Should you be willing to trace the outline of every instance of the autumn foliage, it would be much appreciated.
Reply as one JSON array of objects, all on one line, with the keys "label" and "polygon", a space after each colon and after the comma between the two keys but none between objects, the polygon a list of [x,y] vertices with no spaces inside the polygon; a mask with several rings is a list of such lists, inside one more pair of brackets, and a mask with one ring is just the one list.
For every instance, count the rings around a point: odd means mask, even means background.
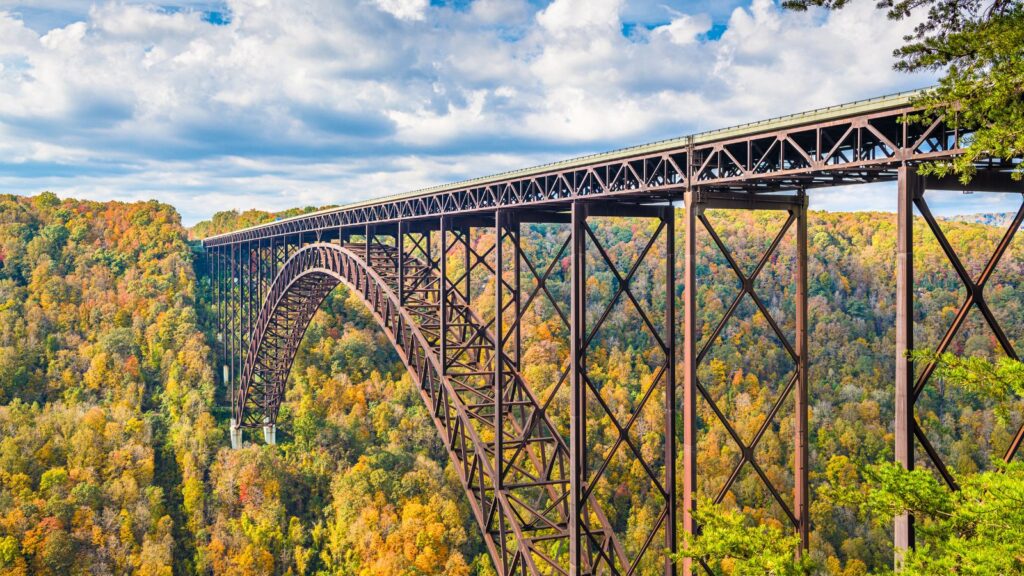
[{"label": "autumn foliage", "polygon": [[[0,196],[0,574],[195,574],[488,575],[494,573],[456,476],[415,385],[363,304],[343,287],[331,294],[313,319],[295,362],[281,414],[278,446],[264,446],[250,435],[242,450],[226,448],[226,393],[214,389],[213,306],[201,256],[173,209],[167,205],[81,202],[46,194],[31,198]],[[879,213],[835,214],[813,212],[810,217],[811,408],[813,559],[829,574],[861,574],[891,563],[890,532],[819,487],[854,485],[865,464],[892,460],[895,217]],[[700,379],[744,438],[756,433],[794,367],[760,313],[746,300],[702,363]],[[568,390],[557,386],[568,356],[568,333],[556,309],[568,310],[568,258],[556,252],[568,233],[565,225],[525,225],[524,248],[540,266],[556,260],[547,286],[554,301],[539,299],[524,312],[523,373],[537,395],[553,397],[549,413],[560,433],[568,434]],[[986,469],[1021,421],[1019,408],[1000,412],[975,395],[935,385],[924,391],[917,415],[957,474]],[[587,361],[603,399],[619,422],[631,419],[656,371],[659,356],[632,305],[618,304],[597,336]],[[658,518],[651,486],[635,462],[615,456],[595,492],[629,550]],[[936,343],[965,294],[934,241],[922,240],[917,249],[919,343]],[[705,336],[726,310],[738,286],[724,258],[707,241],[700,248],[698,306]],[[701,499],[713,498],[740,455],[703,402],[698,460]],[[779,224],[778,215],[712,212],[709,217],[743,266],[752,266]],[[985,292],[1011,338],[1019,342],[1024,326],[1019,289],[1024,283],[1024,253],[1018,240]],[[793,239],[788,236],[757,281],[757,289],[787,335],[793,333]],[[792,408],[786,405],[757,448],[757,461],[785,495],[791,490]],[[725,496],[722,506],[764,523],[766,533],[784,526],[786,519],[749,468]],[[628,268],[637,258],[654,229],[645,221],[602,219],[592,223],[614,261]],[[638,412],[629,434],[652,465],[662,466],[663,405],[658,400]],[[634,277],[636,296],[654,319],[663,317],[664,254],[654,250]],[[953,245],[979,255],[998,241],[999,229],[962,222],[942,222]],[[953,352],[993,357],[997,344],[979,318],[971,315]],[[614,273],[595,262],[588,270],[588,292],[597,315],[617,289]],[[273,219],[277,215],[223,213],[192,231],[196,237]],[[618,433],[609,420],[594,420],[587,431],[590,453],[600,454],[615,443]],[[485,318],[493,312],[493,280],[474,276],[474,304]],[[493,239],[483,233],[475,240],[481,253]],[[461,262],[453,258],[448,268],[458,275]]]}]

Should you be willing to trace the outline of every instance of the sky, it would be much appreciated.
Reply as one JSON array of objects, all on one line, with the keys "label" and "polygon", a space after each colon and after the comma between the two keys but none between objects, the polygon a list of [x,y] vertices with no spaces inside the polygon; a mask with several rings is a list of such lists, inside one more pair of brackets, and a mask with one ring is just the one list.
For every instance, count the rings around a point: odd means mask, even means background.
[{"label": "sky", "polygon": [[[277,209],[344,203],[931,85],[935,75],[894,72],[892,53],[914,22],[890,22],[871,0],[858,0],[839,12],[790,12],[769,0],[702,2],[687,0],[179,0],[154,3],[136,0],[23,2],[0,0],[0,192],[34,194],[47,189],[63,196],[103,200],[160,200],[176,206],[188,225],[224,209]],[[894,209],[891,185],[813,192],[812,207],[835,210]],[[997,199],[973,199],[969,212],[1003,209]],[[963,204],[948,196],[940,198],[939,213]]]}]

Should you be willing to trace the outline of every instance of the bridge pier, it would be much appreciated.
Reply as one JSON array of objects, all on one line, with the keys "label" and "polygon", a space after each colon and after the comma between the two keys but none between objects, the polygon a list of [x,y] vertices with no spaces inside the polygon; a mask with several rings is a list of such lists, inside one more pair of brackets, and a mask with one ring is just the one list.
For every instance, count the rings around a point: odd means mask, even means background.
[{"label": "bridge pier", "polygon": [[231,448],[236,450],[241,448],[243,443],[243,429],[238,424],[235,418],[231,418],[229,430]]},{"label": "bridge pier", "polygon": [[[712,422],[722,425],[740,451],[740,458],[724,485],[720,487],[711,503],[721,503],[746,465],[754,470],[800,537],[800,553],[809,547],[808,428],[808,394],[809,378],[807,313],[807,196],[802,192],[796,195],[754,195],[705,191],[697,189],[685,194],[686,224],[684,272],[684,316],[683,457],[682,530],[688,537],[700,531],[694,516],[697,506],[698,399],[702,398],[712,413]],[[698,377],[698,370],[745,297],[750,297],[795,365],[793,376],[785,385],[755,436],[749,442],[743,438]],[[706,215],[708,209],[737,210],[778,210],[787,212],[788,216],[769,247],[762,254],[750,273],[735,258]],[[795,331],[792,341],[784,332],[755,289],[755,281],[770,259],[777,255],[780,244],[795,224],[795,267],[793,271],[795,315]],[[722,318],[716,320],[700,318],[696,295],[698,284],[697,271],[699,231],[707,235],[740,282],[739,290]],[[793,491],[791,504],[784,499],[780,490],[769,479],[758,462],[756,450],[767,429],[780,418],[780,407],[789,400],[794,406],[794,432]],[[683,574],[689,576],[698,569],[689,559],[683,562]],[[705,322],[713,328],[705,339],[702,327]]]},{"label": "bridge pier", "polygon": [[267,417],[263,426],[263,430],[264,442],[268,445],[276,445],[276,424],[270,422],[269,417]]},{"label": "bridge pier", "polygon": [[[929,438],[926,430],[916,418],[916,404],[938,367],[938,356],[948,351],[972,311],[977,309],[1006,357],[1019,360],[1019,356],[985,298],[984,289],[1024,222],[1024,185],[1014,181],[1006,174],[985,173],[968,187],[975,192],[996,192],[1021,194],[1022,203],[981,271],[976,276],[970,273],[944,233],[926,200],[926,190],[964,190],[964,186],[951,178],[933,179],[918,175],[916,166],[905,164],[897,169],[897,188],[898,192],[896,289],[897,297],[896,324],[895,423],[895,460],[908,471],[915,468],[915,452],[919,445],[925,454],[924,463],[933,467],[951,490],[958,490],[958,484],[953,473]],[[915,237],[914,233],[915,207],[965,289],[966,296],[934,351],[935,355],[918,370],[910,354],[914,352],[914,296],[915,286],[913,260]],[[894,519],[894,564],[899,566],[906,551],[917,546],[913,515],[903,514]],[[1003,460],[1008,462],[1014,458],[1024,440],[1023,424],[1003,453]]]}]

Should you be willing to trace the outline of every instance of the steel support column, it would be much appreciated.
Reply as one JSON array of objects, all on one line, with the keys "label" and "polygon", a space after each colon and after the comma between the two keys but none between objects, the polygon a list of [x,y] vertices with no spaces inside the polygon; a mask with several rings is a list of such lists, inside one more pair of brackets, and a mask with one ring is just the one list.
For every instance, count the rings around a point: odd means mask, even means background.
[{"label": "steel support column", "polygon": [[[696,470],[697,440],[696,415],[697,383],[697,346],[700,336],[697,320],[696,282],[696,228],[705,207],[698,201],[699,191],[688,191],[684,197],[685,213],[684,270],[684,318],[683,323],[684,363],[682,419],[683,431],[683,460],[682,527],[684,538],[691,538],[699,533],[694,516],[696,509]],[[682,564],[683,576],[693,575],[693,560],[685,558]]]},{"label": "steel support column", "polygon": [[405,246],[404,245],[406,224],[404,220],[400,220],[397,224],[396,239],[398,278],[397,292],[400,305],[404,306],[406,301],[406,284],[405,280],[406,256]]},{"label": "steel support column", "polygon": [[467,224],[462,231],[464,244],[463,249],[463,263],[465,286],[464,293],[467,304],[472,305],[471,276],[471,272],[473,265],[471,260],[472,250],[472,243],[471,239],[472,233],[472,227]]},{"label": "steel support column", "polygon": [[808,278],[807,245],[807,198],[803,195],[803,202],[794,207],[796,214],[796,257],[795,332],[795,348],[797,356],[797,378],[795,394],[794,485],[794,509],[798,522],[797,527],[801,542],[801,551],[809,549],[810,518],[809,505],[809,451],[808,428],[809,378],[808,306],[807,300]]},{"label": "steel support column", "polygon": [[442,372],[441,377],[447,375],[448,369],[447,349],[448,339],[448,277],[447,270],[448,248],[448,228],[450,218],[442,215],[439,219],[439,239],[440,243],[439,250],[439,297],[438,308],[439,356]]},{"label": "steel support column", "polygon": [[521,327],[522,307],[523,303],[521,282],[522,272],[521,260],[519,256],[522,252],[521,236],[522,232],[522,224],[519,218],[515,218],[511,226],[513,246],[513,282],[512,289],[514,293],[514,315],[516,319],[514,329],[513,340],[515,353],[514,358],[514,364],[517,371],[522,371],[522,334]]},{"label": "steel support column", "polygon": [[[505,282],[503,278],[504,265],[503,234],[507,214],[501,210],[495,210],[495,231],[494,236],[496,260],[495,265],[495,308],[494,331],[493,380],[494,424],[494,469],[493,486],[496,494],[504,490],[505,428],[504,424],[505,410],[505,379],[504,326],[503,319]],[[500,545],[502,556],[499,571],[504,574],[509,564],[509,556],[506,544],[506,528],[504,519],[500,514],[497,519],[499,525]],[[467,242],[467,267],[466,271],[467,283],[470,272],[468,266],[469,246]]]},{"label": "steel support column", "polygon": [[366,224],[365,229],[364,235],[365,239],[365,246],[364,255],[365,261],[368,266],[372,266],[371,255],[371,248],[373,233],[373,226],[370,224]]},{"label": "steel support column", "polygon": [[[909,167],[901,166],[898,172],[896,295],[895,421],[895,457],[897,462],[907,470],[913,470],[915,445],[913,428],[915,419],[913,398],[914,362],[908,355],[914,349],[913,294],[914,285],[913,262],[913,217],[915,200],[924,190],[924,179]],[[901,514],[894,519],[894,534],[895,562],[899,566],[904,551],[915,546],[914,518],[909,514]]]},{"label": "steel support column", "polygon": [[585,235],[586,205],[578,201],[572,203],[571,214],[571,319],[570,374],[569,383],[571,387],[570,408],[570,490],[569,533],[570,575],[583,574],[584,560],[581,526],[586,521],[582,496],[584,490],[584,468],[586,461],[586,422],[585,411],[586,401],[585,384],[582,376],[585,369],[585,359],[583,338],[586,333],[586,264]]},{"label": "steel support column", "polygon": [[664,454],[665,486],[668,491],[666,498],[665,548],[667,552],[665,560],[665,576],[672,576],[676,574],[676,562],[670,556],[678,551],[677,524],[678,504],[676,490],[677,467],[676,422],[678,401],[677,396],[676,328],[675,281],[676,260],[675,253],[675,209],[671,204],[662,210],[662,220],[665,224],[665,283],[666,297],[665,301],[666,361],[668,368],[666,373],[664,429],[665,439]]}]

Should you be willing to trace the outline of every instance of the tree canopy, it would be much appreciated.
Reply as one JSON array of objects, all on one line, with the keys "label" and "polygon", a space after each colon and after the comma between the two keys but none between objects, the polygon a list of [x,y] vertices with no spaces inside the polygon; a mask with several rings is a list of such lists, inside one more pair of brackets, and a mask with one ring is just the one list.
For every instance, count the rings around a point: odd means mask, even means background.
[{"label": "tree canopy", "polygon": [[[965,184],[974,175],[976,162],[988,156],[1009,160],[1024,156],[1024,2],[1016,0],[879,0],[876,5],[894,20],[919,19],[913,34],[907,36],[905,45],[895,51],[895,68],[909,72],[927,70],[942,72],[939,85],[926,91],[916,102],[927,110],[922,119],[944,114],[957,128],[971,133],[964,143],[969,145],[966,153],[950,161],[925,164],[923,172],[940,176],[956,173]],[[804,10],[813,6],[840,9],[854,0],[787,0],[782,3],[791,9]],[[1024,175],[1024,169],[1018,164],[1013,175],[1019,179]]]},{"label": "tree canopy", "polygon": [[[226,446],[227,392],[214,388],[216,335],[209,281],[173,209],[165,205],[79,202],[48,195],[31,198],[0,196],[0,574],[340,574],[345,575],[494,574],[478,529],[422,399],[381,329],[358,299],[341,287],[326,299],[301,344],[281,410],[279,446],[264,446],[258,440],[234,451]],[[891,460],[895,240],[892,214],[810,212],[808,233],[811,356],[812,538],[806,565],[824,573],[851,576],[884,570],[891,564],[890,531],[879,508],[864,517],[857,502],[833,497],[826,485],[855,495],[873,463]],[[711,348],[700,381],[743,436],[757,433],[793,367],[758,308],[746,299]],[[564,225],[524,225],[521,246],[539,267],[553,266],[546,285],[553,299],[537,298],[523,311],[523,375],[538,395],[551,396],[550,413],[559,433],[568,434],[569,390],[558,382],[569,355],[569,334],[555,306],[568,310],[570,262],[556,253],[568,233]],[[919,417],[959,476],[985,471],[1015,431],[1022,411],[1017,394],[1006,393],[1001,412],[981,375],[973,387],[929,386],[919,398]],[[621,422],[632,419],[660,361],[633,306],[613,306],[588,358],[599,393]],[[745,545],[747,558],[718,564],[723,571],[777,570],[784,565],[788,521],[749,469],[722,499],[723,520],[705,519],[708,534],[743,529],[737,540],[716,542],[703,555],[718,554],[731,542]],[[595,490],[628,551],[636,551],[659,516],[651,484],[629,459],[615,457]],[[962,300],[962,286],[937,245],[925,243],[915,250],[922,342],[941,339],[945,319]],[[698,449],[700,508],[714,497],[740,453],[703,401]],[[728,262],[709,243],[699,246],[698,301],[702,334],[710,334],[737,290]],[[1011,338],[1020,338],[1024,317],[1016,287],[1024,285],[1024,246],[1018,238],[985,293]],[[782,214],[707,212],[741,264],[756,260]],[[758,290],[786,333],[792,333],[795,249],[788,239],[758,277]],[[793,413],[785,406],[756,449],[757,462],[784,494],[792,489]],[[616,263],[634,262],[654,228],[642,220],[595,218],[592,226]],[[659,468],[664,414],[658,403],[648,403],[630,428],[638,450]],[[655,251],[633,278],[637,298],[658,318],[663,255]],[[978,317],[970,317],[951,349],[961,356],[992,356],[998,347]],[[952,244],[990,248],[1002,238],[998,228],[967,222],[942,222]],[[604,456],[620,436],[610,419],[595,419],[588,424],[588,453]],[[596,302],[610,301],[618,287],[611,269],[597,265],[588,268],[588,293]],[[493,282],[481,266],[472,283],[482,314],[493,299]],[[947,367],[979,375],[1015,373],[1014,365],[968,363]],[[270,217],[227,213],[217,220],[220,228]],[[751,558],[750,538],[773,541],[770,555]],[[473,235],[479,252],[487,254],[491,235]],[[662,565],[653,555],[638,573],[657,573]],[[455,253],[447,264],[455,275],[465,263]]]}]

